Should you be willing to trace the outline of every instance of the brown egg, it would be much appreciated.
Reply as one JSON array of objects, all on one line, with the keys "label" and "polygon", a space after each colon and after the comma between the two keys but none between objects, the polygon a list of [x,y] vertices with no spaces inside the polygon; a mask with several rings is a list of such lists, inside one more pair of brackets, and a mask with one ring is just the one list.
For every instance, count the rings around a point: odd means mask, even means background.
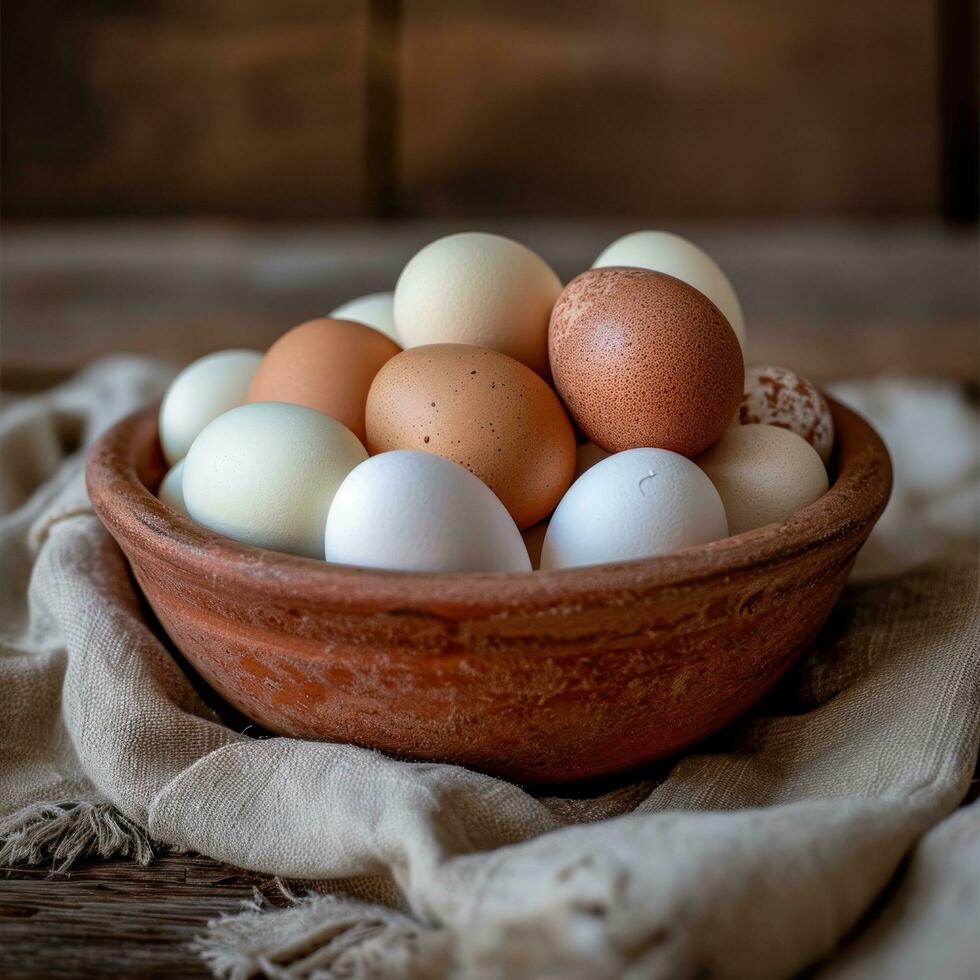
[{"label": "brown egg", "polygon": [[740,344],[729,323],[709,299],[691,286],[669,275],[637,268],[609,267],[586,271],[568,284],[555,306],[549,328],[549,353],[555,385],[581,429],[591,441],[611,453],[641,447],[668,449],[691,457],[716,442],[731,422],[741,401],[744,369]]},{"label": "brown egg", "polygon": [[415,347],[396,355],[378,372],[367,399],[367,445],[370,453],[392,450],[419,450],[444,456],[465,466],[494,491],[522,530],[541,520],[554,508],[575,475],[576,445],[571,423],[556,393],[529,367],[500,352],[468,345],[438,344]]},{"label": "brown egg", "polygon": [[400,347],[383,334],[360,323],[332,318],[321,318],[304,323],[288,331],[270,347],[260,364],[249,389],[248,402],[271,401],[294,403],[315,409],[346,425],[363,443],[365,439],[365,404],[372,381],[382,365],[399,352]]}]

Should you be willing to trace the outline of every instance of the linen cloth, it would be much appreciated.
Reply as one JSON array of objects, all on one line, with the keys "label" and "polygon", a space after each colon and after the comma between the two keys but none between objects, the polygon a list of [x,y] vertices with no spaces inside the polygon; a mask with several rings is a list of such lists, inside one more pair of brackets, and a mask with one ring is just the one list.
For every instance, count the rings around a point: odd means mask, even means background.
[{"label": "linen cloth", "polygon": [[[87,852],[150,854],[151,845],[191,849],[253,870],[317,885],[285,911],[254,907],[213,925],[200,948],[215,972],[223,976],[575,978],[789,977],[810,964],[818,977],[974,977],[979,956],[976,930],[980,897],[980,802],[957,810],[975,769],[980,720],[980,635],[975,542],[980,454],[976,413],[948,388],[886,381],[844,388],[837,393],[875,413],[896,458],[896,494],[878,539],[862,558],[866,580],[850,585],[813,648],[763,706],[682,758],[575,798],[550,797],[454,766],[396,761],[365,749],[280,738],[256,739],[230,728],[206,705],[149,620],[120,553],[89,508],[81,472],[85,449],[104,426],[162,392],[170,371],[151,360],[111,359],[44,395],[0,407],[0,861],[59,862]],[[923,408],[932,442],[924,451],[907,434],[910,399]],[[953,552],[974,561],[912,566]],[[920,452],[931,453],[929,472],[919,471]],[[936,421],[948,445],[937,450]]]}]

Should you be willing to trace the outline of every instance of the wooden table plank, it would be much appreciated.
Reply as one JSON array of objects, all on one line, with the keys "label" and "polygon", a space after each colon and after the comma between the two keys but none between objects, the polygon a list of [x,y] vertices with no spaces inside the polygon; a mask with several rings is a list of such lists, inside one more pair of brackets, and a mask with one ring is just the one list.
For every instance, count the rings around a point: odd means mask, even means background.
[{"label": "wooden table plank", "polygon": [[82,862],[67,873],[50,875],[46,869],[5,869],[0,875],[0,976],[7,978],[141,977],[150,976],[204,977],[210,975],[189,943],[204,930],[207,921],[224,913],[235,913],[257,886],[271,897],[276,892],[272,880],[195,855],[165,854],[145,868],[128,859]]},{"label": "wooden table plank", "polygon": [[[462,222],[419,222],[278,229],[180,222],[130,225],[18,226],[5,230],[2,260],[3,382],[6,387],[37,387],[66,376],[94,358],[124,351],[164,355],[183,363],[208,351],[233,346],[264,348],[285,329],[364,292],[392,288],[401,267],[418,248],[438,235],[474,227]],[[952,234],[935,225],[865,226],[795,224],[748,226],[684,225],[676,229],[704,245],[728,273],[743,301],[749,333],[749,360],[789,364],[818,380],[892,372],[976,380],[977,246],[973,233]],[[588,267],[604,244],[633,227],[621,222],[480,222],[475,227],[513,236],[540,252],[566,280]]]}]

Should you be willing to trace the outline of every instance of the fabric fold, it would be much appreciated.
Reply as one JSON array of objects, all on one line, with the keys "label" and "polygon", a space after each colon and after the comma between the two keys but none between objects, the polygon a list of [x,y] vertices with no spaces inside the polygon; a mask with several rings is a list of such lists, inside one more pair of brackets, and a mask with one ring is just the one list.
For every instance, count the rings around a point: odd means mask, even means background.
[{"label": "fabric fold", "polygon": [[[934,911],[956,906],[941,885],[946,874],[964,901],[978,892],[977,873],[954,865],[976,807],[953,814],[974,772],[980,721],[980,621],[976,567],[946,563],[849,587],[814,645],[771,696],[746,717],[684,756],[616,784],[594,798],[557,798],[454,766],[400,761],[354,746],[252,737],[229,728],[203,700],[147,615],[122,556],[88,506],[80,473],[85,448],[106,424],[162,391],[170,372],[152,362],[129,359],[102,363],[57,390],[1,409],[0,543],[0,851],[7,859],[65,863],[83,854],[131,853],[144,860],[153,844],[192,850],[262,873],[305,882],[316,891],[279,910],[253,906],[213,925],[201,948],[219,975],[406,977],[786,977],[822,959],[822,978],[884,964],[890,977],[903,980],[932,944],[945,943],[942,962],[960,963],[966,943]],[[868,920],[868,910],[883,893],[888,902]],[[845,937],[849,944],[831,960],[825,959]]]}]

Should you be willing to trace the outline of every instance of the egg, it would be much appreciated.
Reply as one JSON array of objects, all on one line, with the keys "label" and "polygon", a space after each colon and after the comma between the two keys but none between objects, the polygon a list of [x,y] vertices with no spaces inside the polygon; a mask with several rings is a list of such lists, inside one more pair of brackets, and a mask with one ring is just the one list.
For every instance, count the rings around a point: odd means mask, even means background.
[{"label": "egg", "polygon": [[415,451],[395,451],[378,454],[359,464],[348,474],[335,494],[326,523],[323,548],[328,561],[340,564],[405,571],[454,572],[526,572],[532,569],[521,535],[506,509],[492,491],[465,468],[441,456]]},{"label": "egg", "polygon": [[829,461],[834,445],[834,428],[832,415],[827,401],[813,384],[792,370],[776,366],[754,366],[746,370],[744,390],[737,421],[742,424],[767,424],[786,428],[805,439],[814,447],[825,464]]},{"label": "egg", "polygon": [[160,441],[166,461],[172,465],[184,457],[198,433],[211,421],[224,412],[245,402],[252,379],[262,359],[262,354],[256,351],[235,349],[216,352],[196,360],[177,375],[168,388],[161,404],[158,423]]},{"label": "egg", "polygon": [[367,394],[375,375],[384,363],[402,349],[388,337],[361,323],[329,318],[322,318],[304,323],[288,331],[271,346],[257,369],[248,393],[248,402],[286,402],[306,406],[330,416],[348,428],[363,442],[365,436],[364,412]]},{"label": "egg", "polygon": [[246,404],[228,411],[207,425],[195,440],[185,460],[182,482],[184,501],[190,516],[198,523],[221,534],[255,546],[321,559],[324,555],[324,532],[329,508],[338,487],[353,468],[367,458],[366,451],[353,433],[339,422],[309,407],[275,402]]},{"label": "egg", "polygon": [[396,449],[417,450],[442,455],[466,467],[494,491],[522,530],[549,514],[574,476],[576,448],[572,426],[557,396],[547,383],[523,364],[497,351],[465,345],[440,344],[413,348],[394,357],[378,372],[367,400],[367,444],[371,454]]},{"label": "egg", "polygon": [[814,448],[803,438],[787,429],[769,425],[750,424],[730,428],[719,442],[695,461],[715,486],[724,504],[730,532],[734,535],[773,523],[784,521],[822,496],[828,490],[828,478],[823,462]]},{"label": "egg", "polygon": [[405,348],[437,343],[458,343],[486,347],[509,355],[546,377],[548,371],[547,334],[550,312],[562,288],[560,280],[544,260],[519,243],[497,235],[471,232],[447,236],[430,243],[408,262],[397,281],[394,298],[395,321],[398,335]]},{"label": "egg", "polygon": [[184,502],[182,486],[182,478],[184,463],[183,459],[177,463],[165,474],[158,488],[157,497],[165,504],[185,516],[189,516]]},{"label": "egg", "polygon": [[678,279],[662,273],[635,268],[601,268],[582,273],[566,287],[554,308],[549,329],[551,366],[555,385],[586,438],[609,452],[645,447],[662,448],[693,457],[718,439],[733,419],[743,392],[744,367],[739,342],[725,318],[701,292]]},{"label": "egg", "polygon": [[398,339],[394,323],[393,292],[380,292],[359,297],[343,304],[332,311],[329,316],[334,319],[351,320],[368,326],[384,334],[397,343]]},{"label": "egg", "polygon": [[661,449],[636,448],[609,456],[595,464],[576,480],[559,504],[548,525],[541,554],[541,570],[633,560],[664,554],[725,537],[728,531],[724,507],[717,491],[696,464],[680,454]]},{"label": "egg", "polygon": [[619,238],[604,249],[593,264],[593,268],[617,266],[632,266],[665,273],[686,282],[708,297],[726,318],[744,349],[745,341],[744,317],[739,300],[730,282],[717,264],[699,247],[685,238],[668,232],[648,230],[635,232]]}]

